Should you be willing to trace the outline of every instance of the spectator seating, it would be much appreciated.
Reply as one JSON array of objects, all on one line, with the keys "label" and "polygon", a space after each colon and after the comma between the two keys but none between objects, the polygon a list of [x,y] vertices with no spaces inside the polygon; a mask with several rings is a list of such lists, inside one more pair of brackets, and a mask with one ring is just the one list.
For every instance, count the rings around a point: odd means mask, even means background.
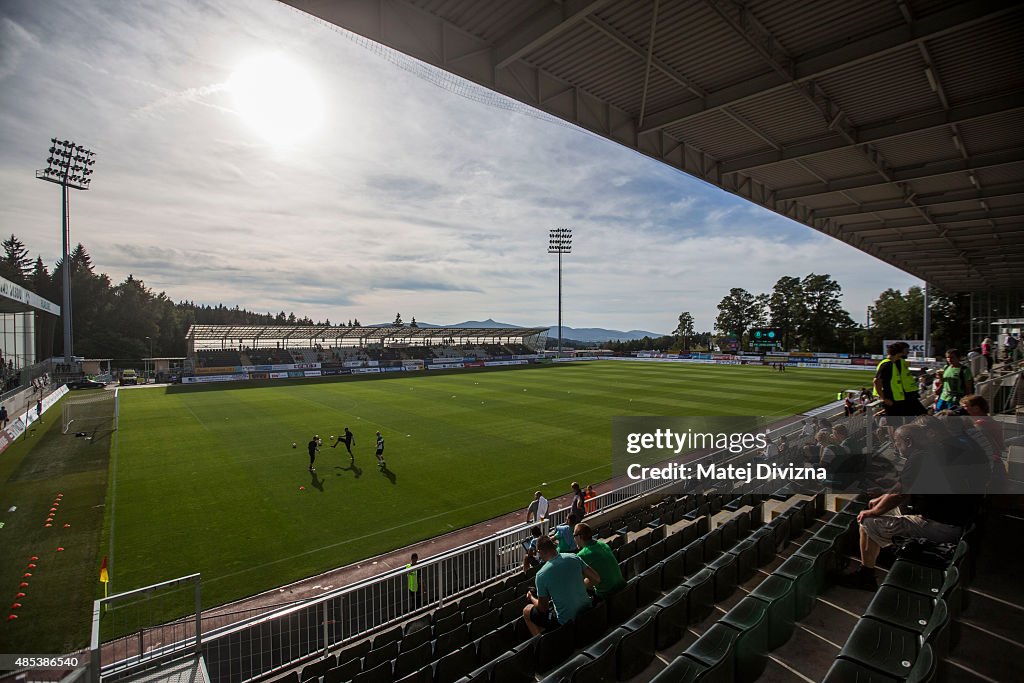
[{"label": "spectator seating", "polygon": [[196,353],[196,359],[197,367],[232,367],[242,365],[242,358],[238,351],[229,349],[223,350],[201,350]]}]

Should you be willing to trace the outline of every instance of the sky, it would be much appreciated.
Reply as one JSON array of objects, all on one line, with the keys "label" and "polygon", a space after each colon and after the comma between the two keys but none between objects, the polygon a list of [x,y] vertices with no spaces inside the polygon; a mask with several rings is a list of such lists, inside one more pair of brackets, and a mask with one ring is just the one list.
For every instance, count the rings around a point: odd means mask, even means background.
[{"label": "sky", "polygon": [[147,0],[119,3],[79,0],[4,0],[0,5],[0,235],[15,234],[51,267],[61,254],[59,188],[34,178],[34,171],[45,167],[50,137],[74,140],[97,153],[92,186],[70,198],[72,243],[84,243],[98,270],[119,281],[131,274],[175,300],[221,303],[263,312],[292,311],[316,320],[382,322],[401,316],[438,324],[491,318],[520,325],[550,325],[557,321],[557,261],[547,250],[549,228],[573,227],[573,249],[563,262],[563,324],[670,333],[680,312],[691,311],[699,331],[712,329],[718,302],[734,287],[767,292],[780,276],[827,272],[842,285],[846,310],[859,322],[881,290],[921,284],[915,278],[826,236],[614,143],[567,125],[461,97],[401,67],[332,27],[273,0]]}]

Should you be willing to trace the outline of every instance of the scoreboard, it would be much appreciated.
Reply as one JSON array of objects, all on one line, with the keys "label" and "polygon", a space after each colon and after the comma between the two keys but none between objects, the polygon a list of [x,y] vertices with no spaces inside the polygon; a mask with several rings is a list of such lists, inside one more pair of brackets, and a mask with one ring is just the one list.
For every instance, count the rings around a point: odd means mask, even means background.
[{"label": "scoreboard", "polygon": [[776,328],[754,328],[750,330],[749,339],[751,346],[773,347],[780,346],[782,342],[782,334],[780,329]]}]

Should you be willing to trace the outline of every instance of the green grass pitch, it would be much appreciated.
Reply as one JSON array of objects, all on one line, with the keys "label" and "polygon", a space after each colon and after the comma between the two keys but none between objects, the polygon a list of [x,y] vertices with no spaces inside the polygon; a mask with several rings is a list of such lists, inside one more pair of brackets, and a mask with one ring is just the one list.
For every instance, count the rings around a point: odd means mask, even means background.
[{"label": "green grass pitch", "polygon": [[[572,480],[593,484],[611,476],[611,417],[637,415],[792,415],[835,399],[836,391],[869,383],[869,373],[791,368],[785,375],[763,367],[606,362],[527,369],[392,377],[378,380],[132,389],[121,392],[120,430],[109,440],[109,469],[94,465],[106,442],[94,442],[89,468],[57,477],[30,463],[48,459],[74,463],[82,443],[53,428],[2,456],[0,475],[5,482],[0,502],[6,509],[16,490],[23,501],[29,478],[42,512],[58,488],[72,489],[74,478],[88,478],[77,503],[93,514],[78,536],[61,541],[83,555],[64,564],[79,568],[63,594],[33,594],[20,619],[4,628],[13,645],[60,651],[86,641],[91,600],[103,592],[97,578],[101,557],[110,555],[111,594],[198,571],[202,573],[203,605],[212,606],[250,595],[524,507],[538,487],[551,497],[566,493]],[[1,531],[17,550],[0,561],[3,589],[15,589],[23,558],[42,529],[21,535],[9,525]],[[60,613],[67,640],[57,644],[33,628],[30,607],[38,614]],[[349,426],[355,435],[355,470],[342,446],[331,450],[329,438]],[[376,470],[374,431],[383,431],[390,476]],[[308,471],[307,442],[315,432],[324,440],[314,477]],[[101,538],[96,510],[104,514]]]}]

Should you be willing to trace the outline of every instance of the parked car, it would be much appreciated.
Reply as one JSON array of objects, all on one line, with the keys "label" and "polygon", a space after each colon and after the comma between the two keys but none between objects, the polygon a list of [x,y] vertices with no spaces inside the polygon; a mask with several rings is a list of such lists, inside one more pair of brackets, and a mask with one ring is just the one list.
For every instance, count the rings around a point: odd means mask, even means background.
[{"label": "parked car", "polygon": [[73,390],[76,389],[101,389],[107,386],[103,383],[89,378],[84,378],[72,381],[67,383],[68,388]]},{"label": "parked car", "polygon": [[119,384],[122,386],[131,385],[138,385],[138,377],[136,371],[132,369],[129,369],[122,371]]}]

